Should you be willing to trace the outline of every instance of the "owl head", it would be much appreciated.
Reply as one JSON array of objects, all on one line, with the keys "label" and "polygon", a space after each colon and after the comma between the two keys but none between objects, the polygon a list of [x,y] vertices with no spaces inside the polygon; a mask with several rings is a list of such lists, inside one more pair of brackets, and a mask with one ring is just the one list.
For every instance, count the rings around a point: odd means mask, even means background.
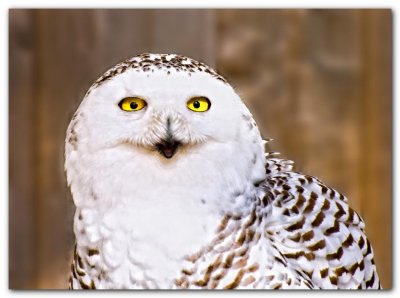
[{"label": "owl head", "polygon": [[[259,132],[251,115],[239,96],[223,77],[204,64],[189,58],[172,54],[141,54],[118,64],[106,72],[89,89],[69,125],[66,140],[66,163],[67,175],[69,160],[74,160],[82,165],[84,157],[94,156],[104,152],[98,160],[98,164],[111,159],[114,164],[120,162],[122,167],[138,158],[160,164],[190,164],[191,159],[204,160],[230,160],[237,163],[248,163],[247,168],[253,167],[262,168],[263,148]],[[116,157],[129,151],[133,158],[118,161]]]}]

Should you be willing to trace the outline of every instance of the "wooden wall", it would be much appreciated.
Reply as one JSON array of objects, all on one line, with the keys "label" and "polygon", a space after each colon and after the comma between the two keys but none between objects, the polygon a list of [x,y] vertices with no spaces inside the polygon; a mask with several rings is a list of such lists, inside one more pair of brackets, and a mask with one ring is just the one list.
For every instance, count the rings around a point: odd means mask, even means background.
[{"label": "wooden wall", "polygon": [[73,244],[72,219],[74,209],[66,184],[63,169],[63,152],[65,132],[70,118],[90,84],[105,70],[119,61],[141,52],[173,52],[187,55],[216,67],[234,85],[253,113],[265,137],[274,138],[272,149],[282,152],[283,156],[295,161],[299,170],[317,176],[349,197],[351,205],[365,218],[367,233],[375,250],[377,266],[385,289],[392,286],[392,210],[391,190],[392,183],[392,14],[390,10],[37,10],[10,10],[9,17],[10,30],[9,61],[10,92],[9,107],[10,118],[9,135],[10,163],[9,286],[14,289],[37,288],[64,288],[71,249]]}]

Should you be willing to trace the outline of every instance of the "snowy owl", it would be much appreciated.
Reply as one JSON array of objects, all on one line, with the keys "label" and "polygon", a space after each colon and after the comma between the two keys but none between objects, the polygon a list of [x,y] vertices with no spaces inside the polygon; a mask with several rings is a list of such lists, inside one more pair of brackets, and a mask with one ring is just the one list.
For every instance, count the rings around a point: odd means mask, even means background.
[{"label": "snowy owl", "polygon": [[65,154],[65,167],[68,182],[76,209],[74,224],[76,243],[71,269],[70,288],[77,289],[355,289],[381,288],[371,246],[364,232],[364,222],[357,213],[350,208],[345,197],[316,178],[292,170],[292,162],[265,151],[263,139],[251,114],[235,91],[222,76],[204,64],[183,56],[171,54],[141,54],[121,63],[110,69],[91,86],[73,117],[67,130]]}]

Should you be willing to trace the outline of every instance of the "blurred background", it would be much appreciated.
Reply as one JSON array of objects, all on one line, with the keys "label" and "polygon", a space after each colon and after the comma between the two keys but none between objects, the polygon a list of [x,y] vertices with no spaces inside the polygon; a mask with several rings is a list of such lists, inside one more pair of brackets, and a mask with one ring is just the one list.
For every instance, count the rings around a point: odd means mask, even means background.
[{"label": "blurred background", "polygon": [[50,289],[66,287],[72,248],[74,243],[72,224],[74,208],[63,170],[63,155],[65,131],[72,115],[92,82],[111,66],[131,56],[144,52],[178,53],[205,62],[218,70],[236,89],[251,110],[265,138],[274,138],[271,149],[296,162],[296,169],[318,177],[347,196],[351,206],[365,219],[368,236],[375,251],[375,259],[383,287],[387,289],[392,287],[392,49],[392,10],[190,10],[183,9],[155,10],[37,10],[11,9],[9,13],[9,278],[9,287],[13,289]]}]

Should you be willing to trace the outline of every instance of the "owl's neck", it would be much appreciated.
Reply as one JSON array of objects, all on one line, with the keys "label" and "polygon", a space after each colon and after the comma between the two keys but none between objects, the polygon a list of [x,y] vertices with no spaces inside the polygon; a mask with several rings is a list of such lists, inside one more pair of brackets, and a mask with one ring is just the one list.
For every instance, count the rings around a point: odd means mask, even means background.
[{"label": "owl's neck", "polygon": [[72,188],[73,194],[78,206],[75,221],[75,229],[78,245],[82,247],[98,246],[105,260],[116,268],[110,276],[122,278],[122,271],[129,270],[139,281],[144,270],[161,284],[168,281],[179,272],[183,257],[196,252],[204,245],[212,240],[222,217],[227,212],[247,212],[245,202],[256,193],[252,176],[256,177],[250,168],[252,164],[250,155],[249,161],[234,159],[230,156],[219,155],[210,148],[198,148],[206,151],[208,158],[196,151],[180,153],[170,160],[166,160],[154,153],[150,154],[128,148],[121,147],[91,155],[89,163],[93,163],[91,171],[81,169],[91,177],[79,181],[88,181],[86,187]]}]

